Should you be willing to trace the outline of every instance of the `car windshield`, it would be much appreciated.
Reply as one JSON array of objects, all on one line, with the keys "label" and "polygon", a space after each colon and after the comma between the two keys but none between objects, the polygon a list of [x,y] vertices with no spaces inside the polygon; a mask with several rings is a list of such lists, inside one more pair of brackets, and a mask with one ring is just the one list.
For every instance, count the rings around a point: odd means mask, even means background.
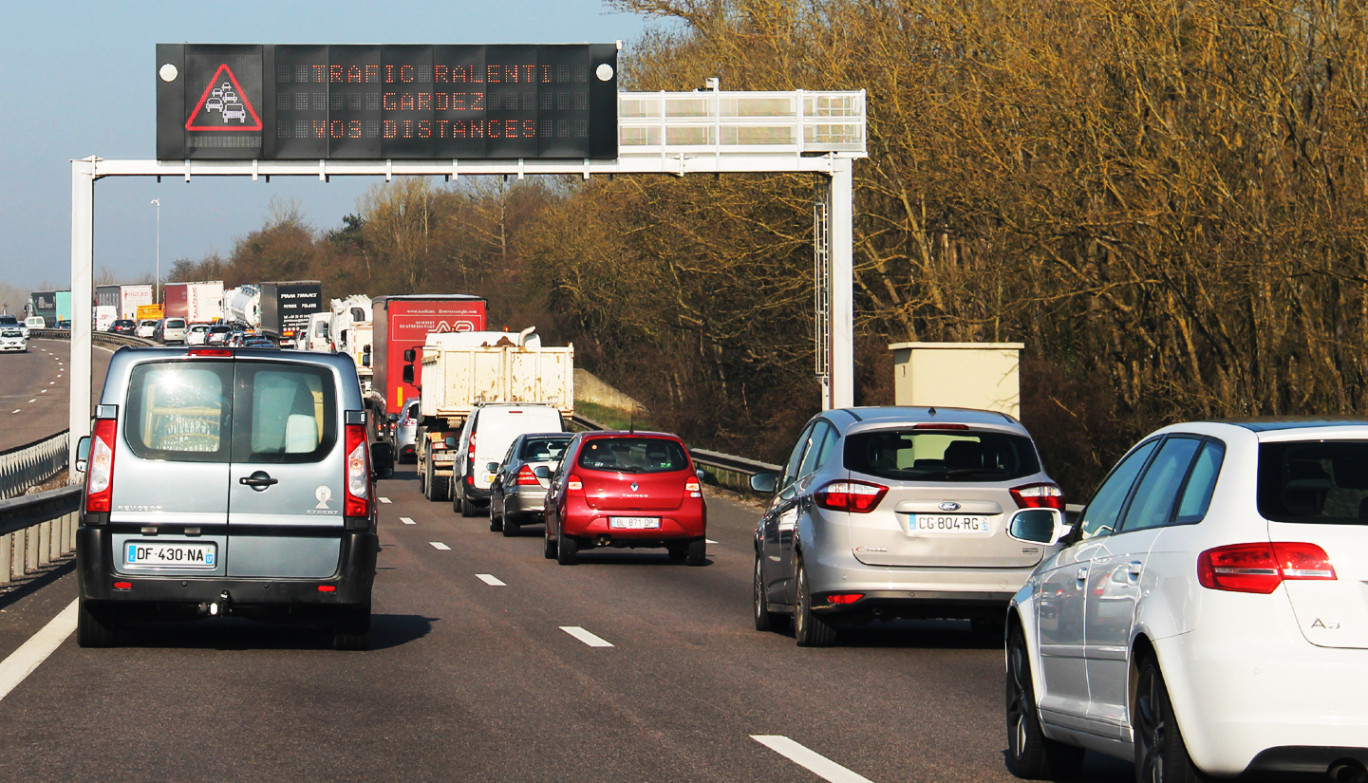
[{"label": "car windshield", "polygon": [[1368,525],[1368,441],[1300,441],[1261,444],[1259,451],[1258,482],[1258,510],[1263,517],[1278,522],[1324,524]]},{"label": "car windshield", "polygon": [[618,437],[614,438],[598,438],[589,440],[580,452],[578,463],[579,467],[594,470],[606,470],[633,473],[655,473],[676,471],[686,469],[690,463],[679,442],[660,438],[638,437]]},{"label": "car windshield", "polygon": [[846,438],[843,463],[849,470],[889,480],[967,482],[972,481],[998,481],[1018,478],[1040,472],[1040,467],[1034,447],[1028,438],[1007,433],[967,430],[923,430],[908,428],[857,433]]},{"label": "car windshield", "polygon": [[18,325],[17,317],[11,316],[0,316],[0,326],[9,325]]},{"label": "car windshield", "polygon": [[18,338],[22,337],[22,331],[16,328],[5,328],[0,332],[0,336],[11,338]]}]

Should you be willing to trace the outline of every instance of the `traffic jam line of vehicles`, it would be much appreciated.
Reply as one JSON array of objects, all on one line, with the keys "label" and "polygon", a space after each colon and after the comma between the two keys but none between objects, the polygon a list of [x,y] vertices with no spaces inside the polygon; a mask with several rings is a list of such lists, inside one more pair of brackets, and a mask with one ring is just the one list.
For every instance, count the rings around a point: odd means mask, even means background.
[{"label": "traffic jam line of vehicles", "polygon": [[[751,489],[770,498],[754,529],[751,598],[756,631],[789,629],[799,647],[837,645],[845,628],[901,618],[960,619],[1006,640],[1005,715],[1008,770],[1026,779],[1076,776],[1087,750],[1132,760],[1141,780],[1196,780],[1206,775],[1368,781],[1368,541],[1368,421],[1189,422],[1159,430],[1126,454],[1075,519],[1026,430],[1014,417],[990,411],[905,406],[827,410],[805,424],[779,473],[752,476]],[[534,330],[487,332],[484,299],[463,295],[349,298],[285,324],[288,298],[317,296],[284,283],[255,286],[256,317],[313,352],[250,351],[210,346],[208,329],[188,328],[197,345],[116,353],[82,457],[89,465],[78,547],[82,576],[78,640],[87,647],[112,644],[124,612],[172,609],[188,617],[302,611],[331,628],[339,649],[368,646],[376,483],[395,458],[415,460],[420,492],[430,501],[451,501],[453,516],[487,518],[490,530],[512,538],[539,524],[545,557],[570,566],[599,548],[654,547],[694,567],[708,562],[704,478],[681,439],[669,433],[637,431],[566,432],[574,400],[573,347],[543,347]],[[301,527],[258,536],[231,532],[235,514],[278,513],[282,498],[297,498]],[[166,486],[221,481],[229,488],[226,508],[181,507]],[[240,600],[258,580],[307,586],[275,594],[279,605]],[[229,443],[251,444],[247,459],[226,460]],[[173,508],[153,519],[135,509]]]}]

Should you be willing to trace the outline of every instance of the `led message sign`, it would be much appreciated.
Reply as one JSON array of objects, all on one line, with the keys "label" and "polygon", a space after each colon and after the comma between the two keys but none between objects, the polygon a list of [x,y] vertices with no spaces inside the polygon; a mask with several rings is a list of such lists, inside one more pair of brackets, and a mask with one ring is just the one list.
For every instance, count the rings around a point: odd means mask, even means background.
[{"label": "led message sign", "polygon": [[617,157],[617,45],[230,45],[158,44],[157,49],[157,156],[159,160],[205,159],[299,160],[304,159],[604,159]]}]

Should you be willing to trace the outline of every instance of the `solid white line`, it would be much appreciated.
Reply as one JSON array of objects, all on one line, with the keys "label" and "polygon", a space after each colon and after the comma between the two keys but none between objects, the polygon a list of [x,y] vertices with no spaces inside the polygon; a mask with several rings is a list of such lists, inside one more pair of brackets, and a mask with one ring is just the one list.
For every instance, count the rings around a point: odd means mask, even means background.
[{"label": "solid white line", "polygon": [[581,627],[573,626],[560,626],[561,629],[590,647],[613,647],[614,645],[586,630]]},{"label": "solid white line", "polygon": [[777,735],[752,735],[751,738],[831,783],[873,783],[869,779],[857,774],[822,756],[785,736]]},{"label": "solid white line", "polygon": [[380,504],[391,504],[392,501],[386,497],[378,497]]},{"label": "solid white line", "polygon": [[443,542],[433,541],[434,542],[429,542],[432,547],[440,551],[449,551],[450,547]]},{"label": "solid white line", "polygon": [[415,521],[408,517],[400,517],[401,522],[406,525],[416,525]]},{"label": "solid white line", "polygon": [[0,663],[0,700],[37,668],[45,659],[51,655],[76,628],[79,599],[75,599],[47,625]]},{"label": "solid white line", "polygon": [[506,584],[497,578],[490,574],[476,574],[476,577],[485,583],[490,586],[506,586]]}]

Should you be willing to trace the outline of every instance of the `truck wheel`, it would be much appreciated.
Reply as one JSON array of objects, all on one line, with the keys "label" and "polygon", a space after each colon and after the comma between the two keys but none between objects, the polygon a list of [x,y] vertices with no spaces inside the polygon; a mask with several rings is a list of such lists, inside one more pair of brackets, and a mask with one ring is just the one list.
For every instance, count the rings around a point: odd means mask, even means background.
[{"label": "truck wheel", "polygon": [[426,497],[427,496],[426,483],[426,472],[425,468],[421,467],[418,471],[418,484],[420,492]]},{"label": "truck wheel", "polygon": [[438,476],[434,475],[429,478],[429,486],[431,493],[428,499],[434,502],[439,502],[448,499],[450,478],[445,476]]}]

